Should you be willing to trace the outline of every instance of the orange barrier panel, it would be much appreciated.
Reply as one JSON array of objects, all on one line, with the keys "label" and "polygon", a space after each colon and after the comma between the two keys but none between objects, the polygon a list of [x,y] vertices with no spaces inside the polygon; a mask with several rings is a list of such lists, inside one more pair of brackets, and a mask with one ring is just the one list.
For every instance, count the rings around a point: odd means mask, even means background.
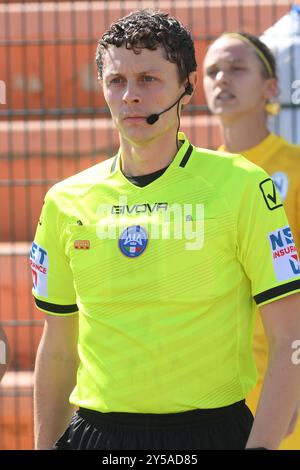
[{"label": "orange barrier panel", "polygon": [[[7,85],[7,104],[10,109],[37,109],[103,106],[104,102],[97,81],[94,60],[95,50],[98,39],[114,20],[140,7],[139,0],[122,1],[59,2],[0,5],[0,41],[9,41],[0,48],[0,62],[1,78]],[[171,12],[191,28],[195,41],[196,52],[199,69],[199,84],[192,103],[204,105],[205,101],[201,83],[202,59],[207,46],[206,38],[215,37],[225,30],[244,30],[255,33],[260,33],[272,24],[290,9],[290,0],[278,0],[275,5],[273,0],[244,0],[242,4],[239,0],[212,0],[208,2],[203,0],[179,1],[164,0],[157,3],[160,9]],[[153,7],[153,1],[144,1],[143,7]]]},{"label": "orange barrier panel", "polygon": [[[23,45],[13,45],[9,47],[0,47],[0,62],[1,78],[6,84],[6,106],[14,110],[22,109],[35,111],[62,108],[71,114],[71,108],[97,108],[105,106],[103,94],[97,78],[97,73],[94,58],[97,41],[95,38],[91,45],[78,44],[32,45],[26,45],[23,40]],[[204,54],[207,48],[208,41],[195,41],[197,63],[199,68],[199,85],[196,89],[193,99],[193,104],[206,105],[202,85],[201,73]],[[6,63],[9,56],[9,65]]]},{"label": "orange barrier panel", "polygon": [[[41,2],[4,5],[0,5],[0,40],[6,39],[8,35],[10,39],[23,40],[27,38],[31,40],[42,39],[72,39],[76,37],[84,39],[96,38],[103,33],[112,22],[130,12],[141,8],[141,2],[137,0],[116,0],[114,1],[105,1],[47,2],[41,5]],[[202,37],[206,34],[217,35],[223,31],[224,27],[231,30],[241,27],[241,22],[245,29],[253,31],[262,31],[288,11],[291,6],[290,0],[242,0],[209,0],[188,0],[161,0],[157,2],[146,0],[142,2],[142,8],[151,8],[158,6],[160,10],[169,12],[174,15],[185,24],[190,26],[195,36]]]},{"label": "orange barrier panel", "polygon": [[[13,241],[32,240],[42,205],[44,195],[47,189],[56,181],[65,178],[106,158],[114,155],[118,145],[118,136],[110,119],[82,120],[45,121],[41,123],[31,121],[25,124],[18,121],[10,123],[0,122],[0,155],[11,155],[8,159],[0,159],[0,182],[6,183],[0,186],[0,215],[2,223],[0,225],[0,241]],[[216,148],[219,143],[219,136],[216,118],[207,116],[183,116],[181,127],[187,134],[195,145],[203,147]],[[110,155],[104,154],[104,149],[111,149]],[[81,157],[72,157],[73,153]]]},{"label": "orange barrier panel", "polygon": [[7,372],[3,379],[0,388],[0,450],[25,450],[33,448],[33,403],[32,396],[33,376],[32,372]]}]

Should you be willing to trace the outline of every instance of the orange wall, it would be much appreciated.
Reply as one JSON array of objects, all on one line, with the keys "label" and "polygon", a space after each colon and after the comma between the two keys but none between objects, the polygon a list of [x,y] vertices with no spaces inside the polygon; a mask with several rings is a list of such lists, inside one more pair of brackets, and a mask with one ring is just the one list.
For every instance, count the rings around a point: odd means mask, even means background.
[{"label": "orange wall", "polygon": [[[21,7],[17,4],[0,5],[0,40],[9,40],[8,45],[0,47],[0,62],[1,78],[7,85],[7,105],[10,109],[63,108],[98,106],[103,106],[104,102],[97,83],[94,59],[97,40],[114,20],[141,6],[140,1],[93,1],[91,2],[68,2],[30,3]],[[194,38],[200,78],[194,99],[195,104],[205,104],[201,81],[202,59],[208,44],[207,38],[213,38],[225,30],[233,30],[242,29],[255,33],[260,33],[288,11],[290,3],[288,0],[272,1],[243,0],[242,4],[239,0],[182,1],[163,0],[158,3],[162,10],[169,11],[190,27]],[[153,1],[143,1],[143,7],[156,5]]]}]

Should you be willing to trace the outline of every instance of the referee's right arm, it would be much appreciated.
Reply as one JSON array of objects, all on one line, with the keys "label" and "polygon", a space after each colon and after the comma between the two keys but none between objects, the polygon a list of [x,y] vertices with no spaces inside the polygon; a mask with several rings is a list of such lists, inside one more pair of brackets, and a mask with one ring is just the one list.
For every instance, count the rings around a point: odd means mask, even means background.
[{"label": "referee's right arm", "polygon": [[77,349],[78,331],[78,314],[62,317],[46,315],[44,330],[37,353],[35,368],[34,405],[35,439],[35,447],[37,450],[46,449],[51,449],[57,440],[67,428],[74,410],[74,406],[69,403],[69,397],[76,383],[76,375],[79,362]]}]

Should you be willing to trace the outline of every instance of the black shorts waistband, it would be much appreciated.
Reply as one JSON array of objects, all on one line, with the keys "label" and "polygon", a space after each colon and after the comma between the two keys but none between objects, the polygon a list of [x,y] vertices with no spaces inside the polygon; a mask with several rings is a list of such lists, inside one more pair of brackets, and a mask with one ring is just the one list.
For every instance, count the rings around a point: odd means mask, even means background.
[{"label": "black shorts waistband", "polygon": [[176,413],[162,414],[127,413],[123,412],[114,412],[104,413],[79,407],[78,415],[92,424],[98,425],[109,424],[131,425],[150,426],[168,426],[181,425],[204,424],[213,420],[217,420],[224,417],[240,412],[246,408],[245,400],[243,400],[221,408],[205,409],[196,409],[188,411]]}]

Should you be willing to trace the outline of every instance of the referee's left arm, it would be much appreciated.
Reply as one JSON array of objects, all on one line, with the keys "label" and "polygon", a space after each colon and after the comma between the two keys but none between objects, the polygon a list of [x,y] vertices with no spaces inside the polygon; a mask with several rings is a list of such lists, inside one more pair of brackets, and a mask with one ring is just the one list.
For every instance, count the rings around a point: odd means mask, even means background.
[{"label": "referee's left arm", "polygon": [[295,411],[300,394],[300,364],[295,353],[294,345],[296,340],[300,341],[300,294],[298,293],[260,307],[261,314],[269,344],[269,362],[253,426],[246,448],[264,447],[268,449],[277,449],[286,434]]}]

